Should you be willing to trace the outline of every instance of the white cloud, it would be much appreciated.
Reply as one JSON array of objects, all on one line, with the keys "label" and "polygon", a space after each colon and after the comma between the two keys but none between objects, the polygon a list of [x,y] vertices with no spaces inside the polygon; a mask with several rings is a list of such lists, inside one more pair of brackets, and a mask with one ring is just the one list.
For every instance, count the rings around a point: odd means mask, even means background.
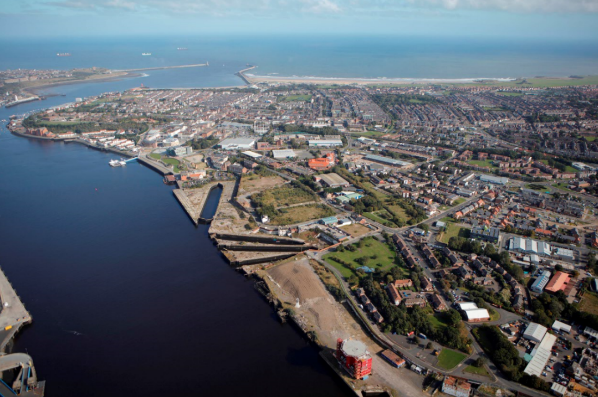
[{"label": "white cloud", "polygon": [[319,14],[332,13],[337,13],[341,11],[341,8],[335,3],[329,0],[302,0],[303,5],[304,3],[303,11],[309,13]]},{"label": "white cloud", "polygon": [[490,9],[507,11],[512,12],[535,13],[559,13],[582,12],[598,12],[598,0],[406,0],[413,5],[436,6],[440,6],[450,10],[455,9]]}]

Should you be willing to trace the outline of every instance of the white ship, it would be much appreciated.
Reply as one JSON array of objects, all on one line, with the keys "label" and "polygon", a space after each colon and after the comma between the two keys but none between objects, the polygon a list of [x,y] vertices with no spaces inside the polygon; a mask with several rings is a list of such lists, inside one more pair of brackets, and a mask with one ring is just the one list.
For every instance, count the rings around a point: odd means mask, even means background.
[{"label": "white ship", "polygon": [[122,160],[123,159],[119,160],[114,159],[109,161],[109,165],[112,167],[117,167],[124,166],[126,165],[126,161]]},{"label": "white ship", "polygon": [[149,53],[142,53],[142,56],[150,56],[153,54]]}]

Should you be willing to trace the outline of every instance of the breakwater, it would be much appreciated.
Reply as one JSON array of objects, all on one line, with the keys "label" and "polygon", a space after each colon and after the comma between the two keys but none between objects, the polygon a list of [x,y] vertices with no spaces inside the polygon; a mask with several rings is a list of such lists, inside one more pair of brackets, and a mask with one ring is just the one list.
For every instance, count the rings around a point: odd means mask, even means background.
[{"label": "breakwater", "polygon": [[226,244],[218,244],[218,248],[222,250],[235,251],[243,251],[266,252],[303,252],[309,250],[316,249],[317,247],[310,245],[298,246],[300,245],[248,245]]},{"label": "breakwater", "polygon": [[303,240],[294,238],[273,236],[260,236],[240,234],[214,233],[213,238],[224,240],[252,242],[267,244],[281,244],[298,245],[302,245],[306,243]]}]

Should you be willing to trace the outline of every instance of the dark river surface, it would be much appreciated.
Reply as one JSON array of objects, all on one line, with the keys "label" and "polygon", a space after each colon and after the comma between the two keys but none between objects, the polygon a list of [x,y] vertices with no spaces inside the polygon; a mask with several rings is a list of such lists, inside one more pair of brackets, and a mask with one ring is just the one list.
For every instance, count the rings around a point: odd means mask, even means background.
[{"label": "dark river surface", "polygon": [[[47,381],[46,396],[99,396],[346,396],[351,392],[320,359],[316,350],[293,327],[279,323],[272,309],[253,287],[252,283],[229,266],[209,239],[207,225],[194,226],[158,174],[137,163],[117,168],[110,168],[107,161],[118,156],[95,151],[80,145],[26,139],[9,134],[2,123],[0,129],[0,166],[3,172],[0,187],[0,264],[35,321],[18,334],[13,351],[26,351],[32,356],[40,378]],[[0,120],[38,108],[51,106],[124,86],[120,81],[115,87],[107,84],[71,86],[65,88],[67,96],[0,110]],[[207,211],[218,203],[216,193],[208,204]]]}]

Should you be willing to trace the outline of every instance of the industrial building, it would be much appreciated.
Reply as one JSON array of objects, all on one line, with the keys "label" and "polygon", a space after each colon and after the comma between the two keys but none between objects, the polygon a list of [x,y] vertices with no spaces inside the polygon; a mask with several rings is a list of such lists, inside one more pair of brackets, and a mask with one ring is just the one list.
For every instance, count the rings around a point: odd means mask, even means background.
[{"label": "industrial building", "polygon": [[555,331],[562,332],[570,333],[571,331],[571,326],[562,322],[555,320],[555,322],[553,323],[551,328]]},{"label": "industrial building", "polygon": [[524,370],[525,374],[534,375],[540,377],[550,357],[552,348],[557,339],[555,335],[548,333],[546,333],[543,338],[541,342],[532,350],[531,354],[532,358]]},{"label": "industrial building", "polygon": [[550,279],[549,283],[546,285],[545,290],[552,293],[556,293],[557,291],[565,289],[571,277],[570,275],[561,271],[557,271],[554,276]]},{"label": "industrial building", "polygon": [[278,159],[285,159],[297,157],[297,155],[294,150],[290,149],[284,149],[282,150],[272,150],[273,158]]},{"label": "industrial building", "polygon": [[489,313],[487,309],[479,308],[476,303],[472,302],[459,302],[458,305],[460,309],[466,317],[466,321],[471,322],[478,322],[489,321],[490,317]]},{"label": "industrial building", "polygon": [[548,283],[550,279],[551,275],[550,271],[545,270],[541,273],[539,277],[535,280],[530,289],[535,292],[539,293],[543,293],[542,292],[544,288]]},{"label": "industrial building", "polygon": [[400,357],[391,350],[387,349],[381,353],[381,356],[392,365],[397,368],[401,368],[405,363],[405,360]]},{"label": "industrial building", "polygon": [[337,347],[335,357],[344,369],[353,377],[357,379],[367,379],[372,371],[372,358],[365,344],[356,340],[344,340],[339,338],[337,341]]},{"label": "industrial building", "polygon": [[523,334],[523,338],[530,340],[537,343],[541,342],[547,332],[547,328],[537,323],[532,322],[528,326]]},{"label": "industrial building", "polygon": [[387,165],[398,167],[412,166],[413,164],[408,162],[381,156],[368,154],[364,158],[365,160],[372,161]]},{"label": "industrial building", "polygon": [[502,185],[506,185],[509,181],[509,179],[505,177],[498,177],[486,175],[481,175],[480,177],[480,181],[482,182],[486,182],[494,184]]},{"label": "industrial building", "polygon": [[555,256],[561,259],[573,261],[574,259],[574,251],[569,249],[558,247],[556,247],[554,251],[554,256]]},{"label": "industrial building", "polygon": [[309,147],[328,147],[343,146],[343,144],[342,140],[338,139],[333,139],[329,140],[308,140]]},{"label": "industrial building", "polygon": [[255,142],[256,142],[255,138],[229,138],[220,142],[219,145],[222,149],[227,150],[244,150],[251,149],[255,147]]},{"label": "industrial building", "polygon": [[551,256],[551,245],[548,243],[542,241],[538,241],[531,239],[519,237],[514,237],[509,240],[509,250],[518,252],[534,254],[546,256]]},{"label": "industrial building", "polygon": [[442,386],[442,392],[449,395],[457,397],[468,397],[471,392],[471,384],[466,381],[465,380],[449,376],[444,379]]},{"label": "industrial building", "polygon": [[326,186],[331,188],[340,187],[346,187],[350,186],[350,183],[337,174],[335,173],[316,175],[314,178],[316,182],[320,182]]},{"label": "industrial building", "polygon": [[470,236],[471,238],[478,239],[494,243],[498,243],[500,236],[500,230],[494,226],[489,228],[481,226],[477,226],[471,229]]}]

